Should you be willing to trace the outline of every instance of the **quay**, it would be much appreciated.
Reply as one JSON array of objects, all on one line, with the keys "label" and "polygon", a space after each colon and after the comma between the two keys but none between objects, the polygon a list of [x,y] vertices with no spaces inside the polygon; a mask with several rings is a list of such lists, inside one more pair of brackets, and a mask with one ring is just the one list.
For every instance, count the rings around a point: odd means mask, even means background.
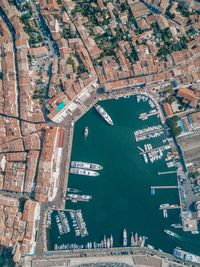
[{"label": "quay", "polygon": [[[43,257],[27,256],[23,259],[26,264],[25,267],[30,267],[28,266],[37,267],[56,267],[69,266],[69,267],[82,265],[83,264],[87,264],[91,266],[98,263],[100,264],[107,263],[126,264],[133,267],[142,266],[148,266],[149,260],[153,265],[150,266],[170,266],[179,267],[183,266],[183,262],[179,259],[175,258],[174,256],[164,252],[158,251],[152,248],[145,247],[141,248],[125,247],[119,247],[117,248],[96,250],[94,249],[90,250],[68,251],[58,251],[56,254],[55,251],[46,253]],[[188,265],[184,263],[184,266],[190,266]]]},{"label": "quay", "polygon": [[158,172],[158,175],[163,175],[168,174],[177,173],[177,171],[167,171],[165,172]]}]

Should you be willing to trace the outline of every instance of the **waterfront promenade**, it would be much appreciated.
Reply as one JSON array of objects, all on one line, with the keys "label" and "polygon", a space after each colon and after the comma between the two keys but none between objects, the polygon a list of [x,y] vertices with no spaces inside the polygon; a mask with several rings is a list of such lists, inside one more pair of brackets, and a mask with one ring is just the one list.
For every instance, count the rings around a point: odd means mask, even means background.
[{"label": "waterfront promenade", "polygon": [[40,267],[73,266],[78,266],[82,264],[108,263],[124,263],[130,266],[146,266],[158,267],[161,266],[190,266],[178,260],[174,257],[172,255],[155,250],[144,247],[145,248],[133,248],[129,247],[125,248],[121,247],[122,248],[117,248],[97,250],[68,251],[50,252],[45,256],[41,257],[35,257],[31,258],[27,257],[24,260],[24,266],[27,267],[31,266],[34,267]]}]

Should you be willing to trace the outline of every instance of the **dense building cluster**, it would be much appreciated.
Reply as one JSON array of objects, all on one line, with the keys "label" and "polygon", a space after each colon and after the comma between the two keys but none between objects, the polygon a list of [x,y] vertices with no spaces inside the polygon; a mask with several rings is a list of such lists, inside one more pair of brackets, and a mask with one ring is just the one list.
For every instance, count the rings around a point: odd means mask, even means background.
[{"label": "dense building cluster", "polygon": [[[62,156],[64,129],[46,124],[41,103],[39,98],[35,97],[35,91],[45,78],[32,68],[33,63],[32,58],[36,59],[48,55],[48,48],[42,43],[35,47],[25,29],[23,23],[23,13],[15,5],[11,5],[8,0],[2,0],[0,3],[1,10],[0,23],[0,100],[1,104],[0,111],[0,142],[1,146],[0,151],[0,191],[8,193],[7,196],[0,195],[0,210],[1,224],[0,245],[14,248],[14,261],[19,262],[21,255],[34,253],[36,229],[40,213],[40,203],[51,200],[55,197],[57,191],[57,187],[60,170],[60,164]],[[27,199],[21,212],[20,210],[20,201],[12,197],[17,194],[22,197],[25,196]],[[48,82],[47,75],[44,70],[44,76],[46,75],[45,83]],[[33,197],[36,201],[27,198]],[[29,1],[23,1],[25,4]],[[22,1],[19,1],[20,6]]]},{"label": "dense building cluster", "polygon": [[0,244],[7,247],[14,247],[14,261],[18,262],[20,260],[21,254],[31,254],[34,252],[35,244],[35,236],[37,228],[39,218],[40,210],[40,205],[38,202],[31,200],[27,200],[24,205],[24,209],[23,212],[19,211],[19,201],[16,199],[0,195]]}]

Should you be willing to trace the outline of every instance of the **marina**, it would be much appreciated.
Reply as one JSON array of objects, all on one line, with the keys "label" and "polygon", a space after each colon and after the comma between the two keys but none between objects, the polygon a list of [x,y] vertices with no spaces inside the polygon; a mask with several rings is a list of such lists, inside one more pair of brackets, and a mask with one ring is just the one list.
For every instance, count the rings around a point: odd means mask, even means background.
[{"label": "marina", "polygon": [[[141,147],[137,146],[137,147],[140,151],[140,155],[142,155],[145,163],[151,162],[152,163],[155,161],[160,160],[163,158],[164,154],[165,151],[170,149],[171,147],[171,145],[169,144],[153,148],[152,144],[150,143],[146,143],[148,144],[144,144],[144,148],[142,149]],[[166,159],[165,157],[166,166],[169,168],[175,167],[176,165],[176,164],[173,159],[173,155],[168,150],[167,155]],[[159,175],[162,174],[176,173],[176,171],[170,171],[166,172],[158,172]],[[170,160],[172,161],[169,161]]]},{"label": "marina", "polygon": [[[176,171],[166,175],[158,175],[158,172],[167,172],[167,167],[165,159],[166,155],[171,147],[166,140],[164,146],[169,146],[167,150],[163,152],[163,157],[152,164],[146,164],[137,147],[137,143],[133,139],[133,132],[142,129],[155,126],[160,124],[160,120],[155,116],[150,116],[143,126],[143,121],[139,119],[139,114],[148,110],[149,106],[148,102],[141,102],[136,112],[134,107],[137,103],[135,96],[124,99],[104,101],[100,103],[114,120],[115,124],[111,127],[102,121],[96,119],[96,111],[92,109],[76,123],[73,142],[72,159],[78,159],[83,162],[94,162],[101,163],[103,170],[99,179],[91,179],[85,175],[84,179],[79,175],[74,175],[70,174],[68,184],[69,188],[74,188],[93,196],[91,201],[74,203],[70,201],[66,201],[66,208],[70,210],[81,210],[86,224],[88,235],[84,236],[74,234],[74,227],[70,218],[69,222],[71,230],[66,241],[63,234],[58,238],[50,233],[55,233],[55,227],[53,222],[49,231],[50,241],[48,246],[51,251],[56,243],[59,246],[63,244],[67,245],[74,244],[88,249],[93,248],[99,249],[105,234],[106,246],[111,247],[112,242],[114,247],[119,247],[123,246],[123,229],[127,230],[127,246],[134,245],[137,238],[141,243],[142,237],[146,237],[144,246],[159,248],[167,252],[171,252],[175,246],[181,245],[185,250],[191,249],[191,245],[178,239],[170,239],[166,243],[166,234],[162,229],[174,229],[171,225],[180,222],[179,209],[167,209],[167,218],[164,219],[159,209],[160,203],[179,203]],[[163,138],[167,139],[167,136],[159,137],[152,139],[151,144],[153,148],[158,148],[163,146]],[[92,137],[85,142],[82,132],[86,124],[93,133]],[[196,245],[192,247],[192,252],[197,253],[198,237],[195,235],[191,238]],[[149,196],[149,187],[157,191],[156,195]],[[159,188],[175,188],[169,194],[167,190],[157,190],[160,183]],[[140,148],[143,150],[144,144],[141,140]],[[181,235],[187,238],[187,234],[181,232]],[[142,233],[141,238],[139,234],[135,236],[136,233]],[[112,155],[107,151],[113,151]],[[183,231],[178,228],[177,231]]]}]

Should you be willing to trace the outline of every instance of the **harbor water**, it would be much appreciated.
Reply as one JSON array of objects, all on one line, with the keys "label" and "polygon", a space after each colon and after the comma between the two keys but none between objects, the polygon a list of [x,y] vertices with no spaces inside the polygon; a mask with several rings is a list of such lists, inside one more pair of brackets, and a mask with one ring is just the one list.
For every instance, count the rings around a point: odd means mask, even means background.
[{"label": "harbor water", "polygon": [[[100,242],[105,234],[107,238],[112,234],[114,247],[122,246],[123,229],[126,228],[128,235],[128,244],[130,244],[131,232],[148,237],[147,243],[166,252],[172,253],[173,248],[177,246],[193,253],[200,254],[199,250],[200,244],[199,235],[193,235],[188,233],[184,233],[181,229],[174,229],[171,224],[180,223],[179,210],[168,210],[168,218],[164,218],[162,212],[159,208],[160,204],[166,203],[173,204],[179,204],[178,189],[155,189],[155,195],[151,195],[150,187],[155,185],[177,185],[176,174],[172,173],[167,175],[158,175],[158,171],[170,171],[175,168],[167,168],[165,158],[166,152],[161,160],[158,160],[152,163],[145,163],[143,158],[137,146],[143,147],[145,143],[151,143],[153,147],[162,146],[165,135],[152,139],[139,142],[136,142],[133,134],[135,130],[141,129],[156,125],[161,124],[160,119],[156,116],[152,116],[143,121],[139,119],[139,115],[144,112],[149,112],[150,108],[148,102],[143,102],[137,103],[135,96],[127,98],[121,98],[117,100],[108,100],[99,102],[113,119],[114,125],[112,126],[107,123],[94,108],[90,109],[75,125],[71,160],[97,163],[103,166],[103,170],[99,171],[100,175],[95,177],[70,174],[69,176],[68,187],[81,190],[80,194],[91,195],[92,199],[87,202],[81,202],[73,203],[69,201],[66,202],[66,208],[76,210],[81,209],[83,217],[87,227],[88,232],[88,236],[84,237],[76,237],[72,223],[68,212],[66,212],[70,227],[70,233],[60,235],[58,231],[58,227],[55,219],[56,211],[52,212],[52,222],[51,227],[48,231],[49,240],[48,245],[49,250],[53,250],[55,244],[70,244],[74,243],[84,245],[88,242]],[[162,231],[168,229],[178,234],[177,238],[169,236]],[[89,133],[88,138],[84,138],[84,129],[88,125]]]}]

